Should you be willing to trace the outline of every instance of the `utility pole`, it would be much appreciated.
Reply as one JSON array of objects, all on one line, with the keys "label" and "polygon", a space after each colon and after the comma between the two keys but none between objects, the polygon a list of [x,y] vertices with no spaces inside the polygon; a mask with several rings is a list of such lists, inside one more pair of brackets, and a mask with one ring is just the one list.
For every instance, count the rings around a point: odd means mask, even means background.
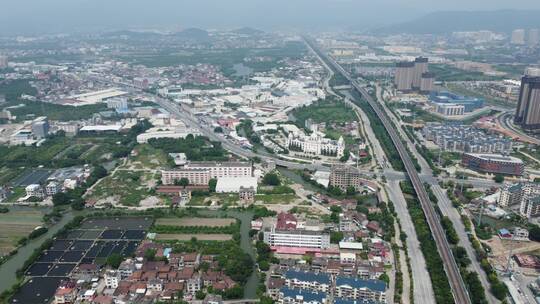
[{"label": "utility pole", "polygon": [[515,235],[515,228],[512,234],[512,237],[510,247],[510,249],[507,261],[507,266],[506,270],[509,277],[510,276],[512,275],[512,269],[511,260],[513,251]]},{"label": "utility pole", "polygon": [[482,227],[481,226],[481,223],[484,210],[484,206],[485,204],[484,200],[482,200],[480,212],[479,217],[478,224],[478,228]]}]

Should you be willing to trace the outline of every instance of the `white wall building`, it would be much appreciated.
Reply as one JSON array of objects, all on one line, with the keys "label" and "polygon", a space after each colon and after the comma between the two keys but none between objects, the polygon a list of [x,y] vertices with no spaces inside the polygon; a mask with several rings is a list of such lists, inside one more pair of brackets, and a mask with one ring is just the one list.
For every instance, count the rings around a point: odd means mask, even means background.
[{"label": "white wall building", "polygon": [[306,154],[315,155],[322,155],[329,156],[342,157],[344,153],[345,147],[345,143],[343,137],[340,137],[338,141],[330,139],[324,137],[324,135],[319,132],[314,132],[308,136],[301,134],[297,134],[289,133],[287,141],[287,145],[289,150],[302,152]]},{"label": "white wall building", "polygon": [[330,235],[325,233],[315,231],[297,230],[278,230],[272,229],[272,230],[264,232],[264,242],[271,246],[297,247],[314,248],[325,249],[330,247]]}]

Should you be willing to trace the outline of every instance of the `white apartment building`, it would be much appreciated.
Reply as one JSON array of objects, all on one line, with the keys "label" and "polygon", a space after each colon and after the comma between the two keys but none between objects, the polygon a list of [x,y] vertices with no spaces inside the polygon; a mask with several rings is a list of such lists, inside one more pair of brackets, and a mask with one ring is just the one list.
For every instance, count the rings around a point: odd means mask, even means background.
[{"label": "white apartment building", "polygon": [[340,298],[354,300],[372,301],[378,303],[386,303],[386,285],[383,281],[377,280],[366,280],[355,278],[337,276],[335,282],[335,296]]},{"label": "white apartment building", "polygon": [[120,271],[112,270],[107,270],[105,273],[104,277],[105,283],[106,288],[111,289],[115,289],[118,287],[119,283],[121,280],[121,275]]},{"label": "white apartment building", "polygon": [[55,181],[50,181],[45,188],[46,195],[48,196],[52,196],[60,192],[61,192],[62,188],[60,184]]},{"label": "white apartment building", "polygon": [[501,208],[506,208],[510,206],[520,204],[521,202],[523,189],[522,188],[522,184],[516,183],[518,184],[505,184],[501,190],[501,193],[499,197],[498,204]]},{"label": "white apartment building", "polygon": [[45,196],[45,192],[44,192],[42,187],[38,184],[30,184],[32,185],[28,185],[25,189],[26,193],[26,196],[31,197],[44,198]]},{"label": "white apartment building", "polygon": [[308,136],[301,134],[296,134],[296,135],[291,132],[288,136],[287,143],[289,150],[301,152],[306,154],[315,155],[319,155],[341,157],[343,156],[345,148],[345,143],[343,137],[340,137],[337,141],[327,138],[325,138],[323,133],[318,132],[314,132]]},{"label": "white apartment building", "polygon": [[273,228],[272,230],[264,232],[264,242],[271,246],[297,247],[325,249],[330,247],[330,235],[328,234],[316,231],[298,230],[276,230]]},{"label": "white apartment building", "polygon": [[331,285],[331,279],[329,275],[325,273],[304,272],[300,271],[288,270],[284,275],[285,285],[290,288],[308,290],[315,292],[322,292],[324,293],[329,292]]}]

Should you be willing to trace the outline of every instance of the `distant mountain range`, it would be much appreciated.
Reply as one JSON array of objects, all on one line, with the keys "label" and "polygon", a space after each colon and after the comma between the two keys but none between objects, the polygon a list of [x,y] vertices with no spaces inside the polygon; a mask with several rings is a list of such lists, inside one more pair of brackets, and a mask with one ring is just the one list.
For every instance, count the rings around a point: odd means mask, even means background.
[{"label": "distant mountain range", "polygon": [[515,29],[522,28],[540,28],[540,10],[499,10],[495,11],[452,11],[434,12],[413,20],[388,26],[373,30],[374,33],[389,34],[403,33],[420,34],[441,34],[459,31],[465,31],[488,30],[499,32],[510,32]]}]

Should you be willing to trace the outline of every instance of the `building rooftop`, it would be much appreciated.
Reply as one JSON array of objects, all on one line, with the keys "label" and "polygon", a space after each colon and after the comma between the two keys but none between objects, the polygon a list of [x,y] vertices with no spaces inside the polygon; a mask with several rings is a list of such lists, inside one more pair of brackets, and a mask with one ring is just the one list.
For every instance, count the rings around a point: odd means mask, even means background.
[{"label": "building rooftop", "polygon": [[300,281],[309,282],[317,282],[321,284],[330,284],[330,279],[329,275],[325,274],[318,274],[311,272],[305,272],[290,270],[288,270],[285,274],[285,278],[288,279],[295,279]]},{"label": "building rooftop", "polygon": [[386,288],[386,284],[382,281],[378,280],[365,280],[361,279],[344,277],[338,276],[336,279],[336,286],[348,285],[354,288],[365,288],[376,291],[385,292]]},{"label": "building rooftop", "polygon": [[318,293],[310,292],[305,290],[297,289],[292,289],[285,287],[284,287],[280,289],[280,293],[282,293],[285,298],[291,298],[295,299],[298,297],[302,297],[304,303],[316,301],[316,302],[323,303],[323,300],[327,297],[326,293]]}]

